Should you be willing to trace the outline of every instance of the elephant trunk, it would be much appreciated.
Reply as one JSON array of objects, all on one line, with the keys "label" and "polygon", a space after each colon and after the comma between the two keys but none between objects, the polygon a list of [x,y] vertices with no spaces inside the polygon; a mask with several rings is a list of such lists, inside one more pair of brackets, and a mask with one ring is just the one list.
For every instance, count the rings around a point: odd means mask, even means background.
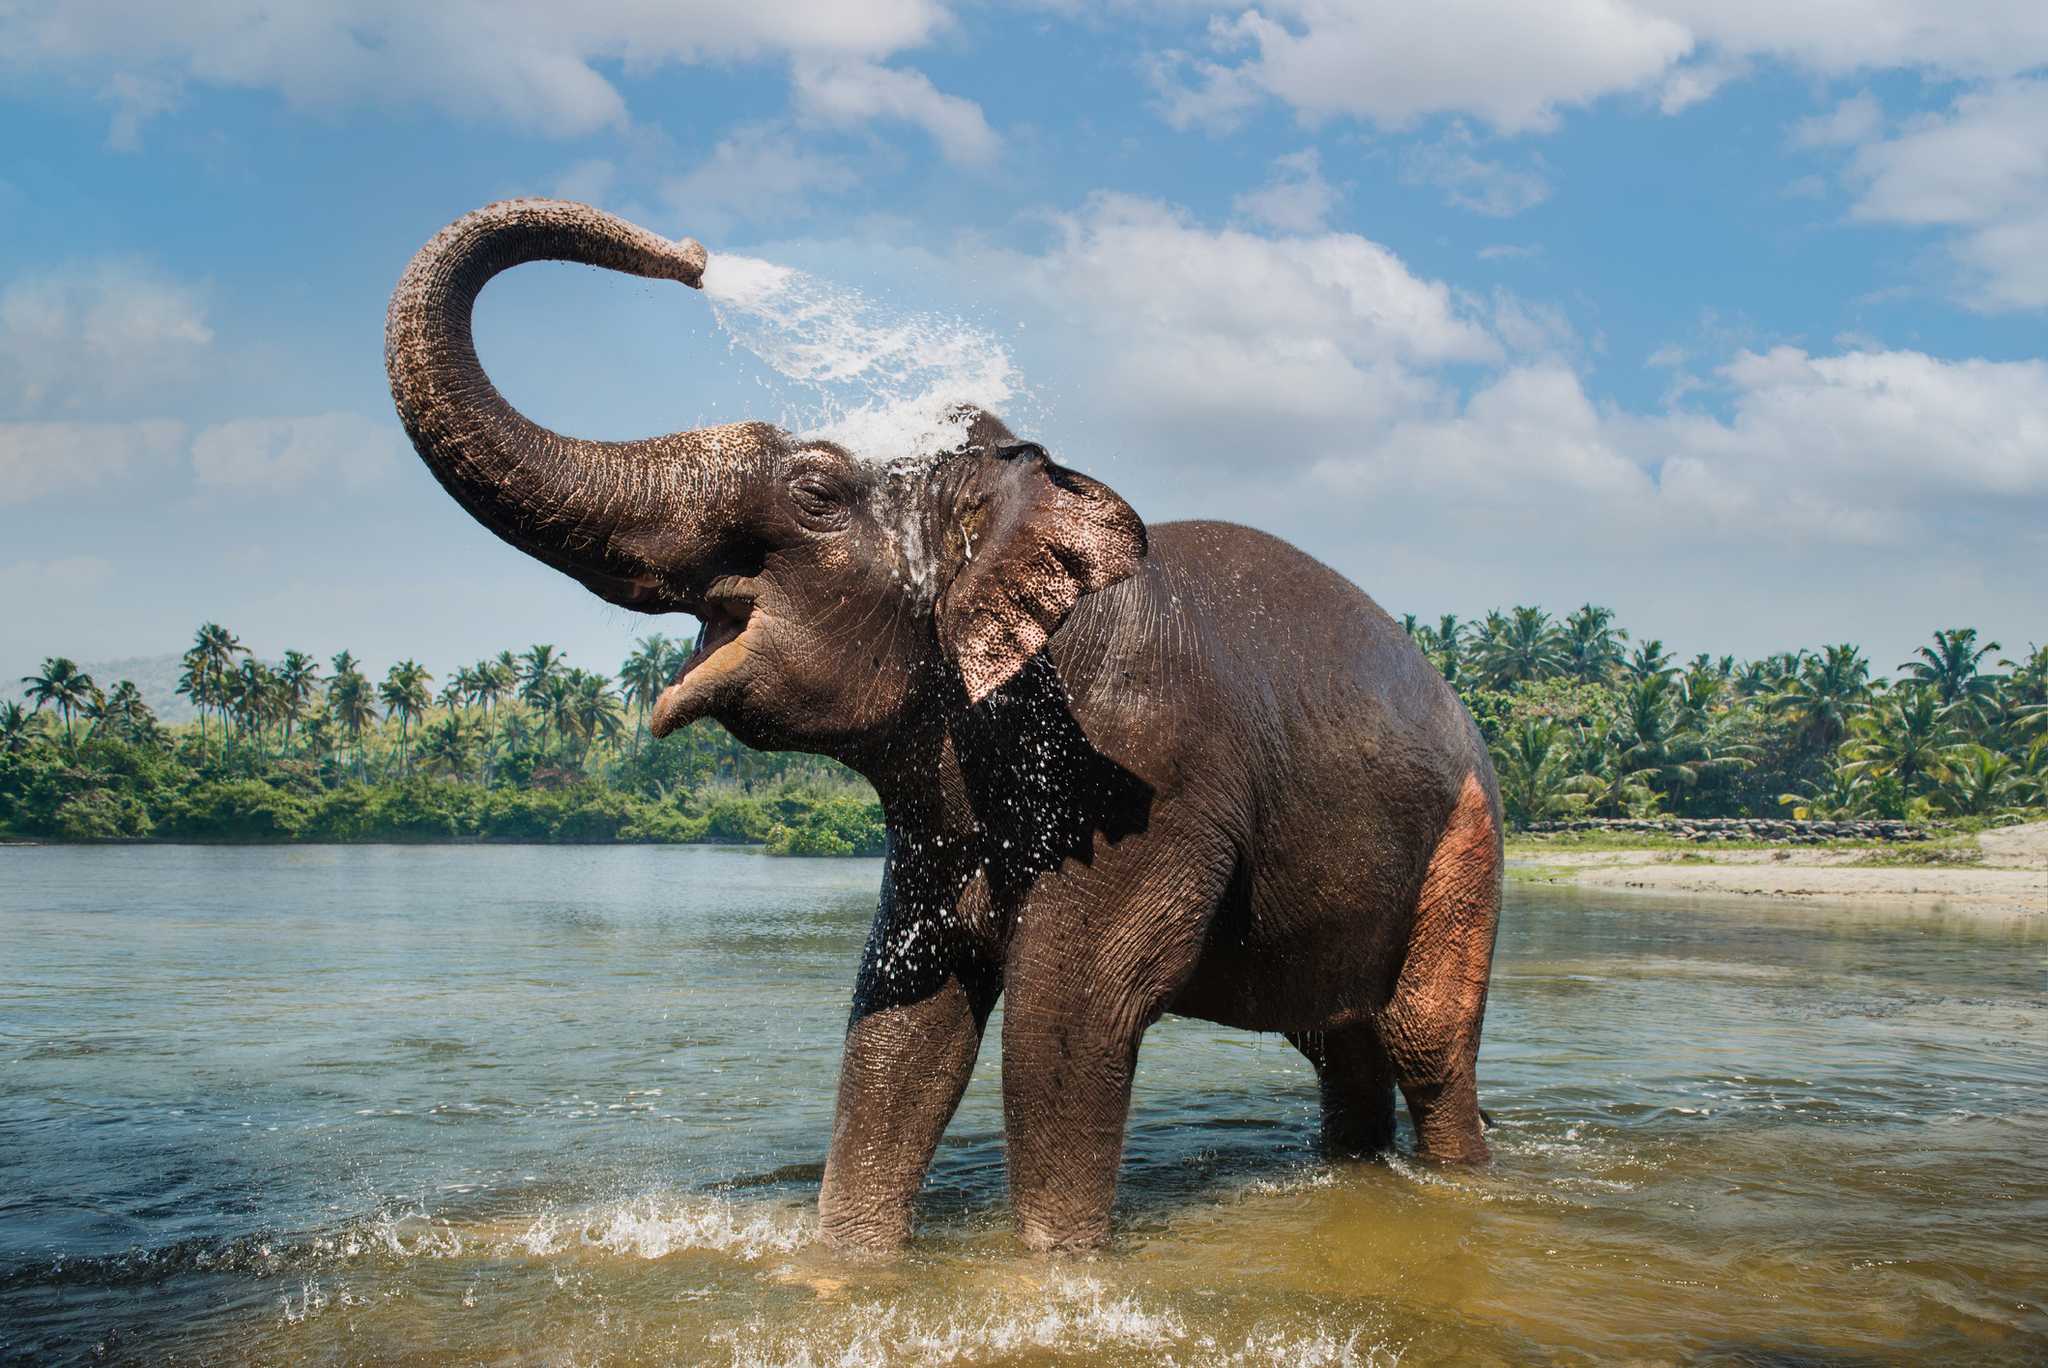
[{"label": "elephant trunk", "polygon": [[735,515],[743,475],[773,444],[774,430],[751,424],[709,428],[630,442],[599,442],[564,436],[527,419],[502,397],[483,371],[471,334],[473,303],[487,280],[513,265],[543,259],[572,261],[700,287],[708,255],[695,240],[670,241],[586,205],[526,198],[496,203],[462,217],[438,233],[411,261],[394,291],[387,318],[386,359],[395,406],[413,445],[439,482],[477,519],[506,542],[574,576],[611,602],[644,608],[688,606],[694,586],[672,584],[664,577],[675,567],[697,565]]}]

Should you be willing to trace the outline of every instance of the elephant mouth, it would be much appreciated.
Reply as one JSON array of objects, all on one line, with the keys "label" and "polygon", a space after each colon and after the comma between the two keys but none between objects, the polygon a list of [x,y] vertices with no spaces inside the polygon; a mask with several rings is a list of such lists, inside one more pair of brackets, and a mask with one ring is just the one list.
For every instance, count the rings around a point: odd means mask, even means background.
[{"label": "elephant mouth", "polygon": [[756,597],[754,581],[728,578],[715,581],[705,593],[698,615],[703,622],[695,648],[654,704],[649,725],[654,737],[662,737],[711,711],[738,684],[753,654],[751,639],[756,621]]}]

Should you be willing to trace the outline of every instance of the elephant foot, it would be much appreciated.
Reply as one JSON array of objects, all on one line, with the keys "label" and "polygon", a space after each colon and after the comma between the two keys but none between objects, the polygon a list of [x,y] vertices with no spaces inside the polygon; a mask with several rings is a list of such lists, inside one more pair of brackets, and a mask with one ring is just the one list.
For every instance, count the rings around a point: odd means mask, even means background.
[{"label": "elephant foot", "polygon": [[1476,1100],[1476,1087],[1468,1080],[1446,1084],[1426,1084],[1403,1088],[1417,1135],[1417,1157],[1435,1164],[1466,1166],[1482,1165],[1490,1161],[1490,1150],[1483,1137],[1481,1113]]},{"label": "elephant foot", "polygon": [[1079,1235],[1021,1227],[1019,1233],[1024,1245],[1033,1252],[1050,1256],[1075,1257],[1090,1255],[1109,1245],[1109,1233]]},{"label": "elephant foot", "polygon": [[1107,1211],[1098,1217],[1092,1216],[1085,1219],[1063,1219],[1020,1213],[1018,1220],[1019,1237],[1028,1248],[1039,1253],[1057,1255],[1083,1255],[1099,1250],[1110,1244],[1111,1232]]},{"label": "elephant foot", "polygon": [[911,1221],[909,1211],[873,1209],[849,1210],[820,1202],[820,1234],[822,1242],[836,1253],[885,1259],[901,1254],[911,1242]]}]

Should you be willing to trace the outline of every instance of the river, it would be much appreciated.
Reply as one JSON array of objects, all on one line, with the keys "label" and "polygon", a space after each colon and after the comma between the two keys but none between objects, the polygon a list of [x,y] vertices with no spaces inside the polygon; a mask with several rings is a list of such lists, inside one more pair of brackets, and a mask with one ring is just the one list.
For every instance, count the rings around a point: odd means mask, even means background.
[{"label": "river", "polygon": [[53,1361],[873,1364],[2025,1363],[2048,1354],[2048,924],[1509,888],[1480,1073],[1497,1162],[1477,1173],[1320,1160],[1310,1070],[1284,1041],[1169,1018],[1146,1037],[1110,1251],[1051,1263],[1023,1252],[1010,1233],[1003,1183],[996,1030],[932,1172],[913,1254],[880,1264],[841,1258],[814,1243],[811,1227],[850,983],[880,874],[876,861],[783,861],[732,849],[639,847],[155,847],[0,849],[0,1358]]}]

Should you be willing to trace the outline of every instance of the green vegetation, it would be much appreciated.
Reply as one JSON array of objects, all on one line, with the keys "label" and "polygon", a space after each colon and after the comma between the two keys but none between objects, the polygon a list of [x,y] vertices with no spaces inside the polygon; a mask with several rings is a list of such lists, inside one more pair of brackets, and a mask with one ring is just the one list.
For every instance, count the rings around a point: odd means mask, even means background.
[{"label": "green vegetation", "polygon": [[[458,669],[441,682],[410,658],[373,681],[345,650],[326,667],[295,650],[274,665],[255,659],[230,631],[210,622],[198,630],[177,687],[199,710],[195,724],[164,727],[127,680],[105,690],[69,660],[54,657],[22,682],[21,701],[0,703],[0,836],[79,840],[602,841],[755,843],[788,855],[879,854],[885,841],[879,804],[858,776],[817,757],[753,753],[707,722],[657,742],[646,729],[652,703],[687,651],[659,634],[640,641],[614,677],[577,668],[545,643]],[[1655,638],[1631,646],[1609,610],[1588,605],[1558,621],[1535,607],[1406,627],[1468,704],[1492,748],[1512,825],[1580,816],[1891,818],[1971,824],[2048,805],[2048,648],[2011,660],[1969,628],[1940,631],[1889,679],[1874,678],[1867,658],[1846,643],[1745,662],[1701,655],[1680,666]]]},{"label": "green vegetation", "polygon": [[1492,749],[1508,819],[1514,827],[1574,817],[1808,817],[1825,820],[1969,820],[2048,807],[2048,647],[2011,660],[1969,627],[1940,631],[1888,680],[1873,678],[1870,663],[1854,645],[1839,644],[1746,662],[1700,655],[1680,666],[1655,638],[1630,650],[1610,611],[1587,604],[1560,622],[1536,607],[1518,607],[1469,625],[1447,615],[1433,626],[1406,619],[1406,629],[1465,699]]},{"label": "green vegetation", "polygon": [[658,635],[641,640],[615,680],[570,666],[551,645],[457,669],[436,695],[432,674],[409,658],[373,682],[348,651],[335,656],[325,674],[312,656],[293,650],[274,666],[254,658],[230,630],[208,623],[185,656],[178,688],[199,710],[196,723],[162,726],[128,680],[104,690],[69,659],[52,658],[23,682],[22,701],[0,703],[0,836],[64,840],[695,842],[757,844],[786,855],[878,855],[885,846],[883,818],[872,790],[852,772],[817,757],[753,753],[709,722],[656,741],[645,725],[654,697],[679,668],[689,648]]}]

